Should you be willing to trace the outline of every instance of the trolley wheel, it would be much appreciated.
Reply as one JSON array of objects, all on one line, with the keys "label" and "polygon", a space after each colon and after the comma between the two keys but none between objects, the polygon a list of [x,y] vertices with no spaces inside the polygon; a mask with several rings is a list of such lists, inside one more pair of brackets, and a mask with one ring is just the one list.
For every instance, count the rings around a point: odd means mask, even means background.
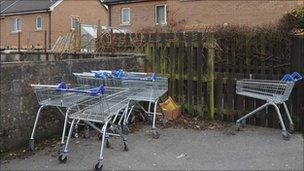
[{"label": "trolley wheel", "polygon": [[289,140],[290,138],[290,133],[289,135],[288,131],[282,131],[282,136],[284,140]]},{"label": "trolley wheel", "polygon": [[152,130],[152,136],[154,139],[158,139],[160,136],[159,132],[155,130]]},{"label": "trolley wheel", "polygon": [[240,128],[242,124],[237,122],[236,125],[236,130],[239,131],[240,131]]},{"label": "trolley wheel", "polygon": [[95,167],[95,171],[102,171],[103,167],[103,166],[102,162],[98,162],[97,164],[96,162],[94,169]]},{"label": "trolley wheel", "polygon": [[168,120],[167,117],[164,117],[162,120],[162,121],[164,128],[168,128],[167,127]]},{"label": "trolley wheel", "polygon": [[129,129],[127,125],[122,125],[122,133],[126,135],[130,134],[129,133]]},{"label": "trolley wheel", "polygon": [[127,142],[124,142],[124,151],[128,151],[129,150],[127,144]]},{"label": "trolley wheel", "polygon": [[30,139],[29,142],[29,147],[30,151],[33,151],[31,152],[35,151],[35,148],[34,139]]},{"label": "trolley wheel", "polygon": [[64,150],[65,144],[64,143],[60,143],[58,151],[58,154],[61,154]]},{"label": "trolley wheel", "polygon": [[147,120],[151,125],[153,122],[153,115],[149,114],[148,113]]},{"label": "trolley wheel", "polygon": [[111,147],[110,143],[108,139],[106,139],[106,148],[110,148]]},{"label": "trolley wheel", "polygon": [[74,132],[73,135],[74,138],[79,138],[79,134],[76,132]]},{"label": "trolley wheel", "polygon": [[295,131],[294,130],[294,126],[295,125],[291,124],[289,126],[289,133],[293,134]]},{"label": "trolley wheel", "polygon": [[87,126],[86,125],[84,132],[83,137],[86,139],[90,137],[90,128]]},{"label": "trolley wheel", "polygon": [[66,163],[67,159],[67,155],[65,154],[60,154],[58,157],[59,162],[62,163]]},{"label": "trolley wheel", "polygon": [[135,123],[135,115],[131,115],[131,117],[130,117],[128,122],[131,124]]}]

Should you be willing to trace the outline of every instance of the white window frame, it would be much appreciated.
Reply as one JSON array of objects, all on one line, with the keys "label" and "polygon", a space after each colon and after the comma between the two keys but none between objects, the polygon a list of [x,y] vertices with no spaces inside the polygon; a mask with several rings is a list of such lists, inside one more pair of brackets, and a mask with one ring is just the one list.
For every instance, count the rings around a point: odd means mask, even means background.
[{"label": "white window frame", "polygon": [[[37,16],[35,20],[35,26],[36,30],[42,30],[43,24],[42,17],[41,16]],[[38,22],[37,22],[40,17],[41,22],[41,26],[39,28],[38,26]]]},{"label": "white window frame", "polygon": [[[16,18],[13,20],[12,29],[12,33],[16,33],[21,32],[22,28],[22,20],[20,18]],[[19,28],[20,27],[18,30],[17,23],[18,23],[17,20],[19,20],[19,26],[20,24]]]},{"label": "white window frame", "polygon": [[[128,6],[127,8],[121,8],[121,24],[126,25],[130,25],[131,21],[131,10]],[[129,21],[125,22],[123,20],[124,17],[123,16],[124,13],[123,12],[124,10],[128,10],[129,11],[129,15],[128,20]]]},{"label": "white window frame", "polygon": [[[159,5],[155,5],[155,21],[156,25],[166,25],[167,23],[167,5],[166,4],[163,4]],[[164,19],[165,17],[165,22],[163,23],[158,23],[157,18],[158,18],[157,14],[158,15],[157,11],[157,7],[161,7],[159,6],[164,6],[164,10],[165,14]]]},{"label": "white window frame", "polygon": [[71,18],[71,30],[75,30],[74,26],[73,25],[73,19],[77,19],[78,22],[80,22],[80,21],[79,17],[73,16]]}]

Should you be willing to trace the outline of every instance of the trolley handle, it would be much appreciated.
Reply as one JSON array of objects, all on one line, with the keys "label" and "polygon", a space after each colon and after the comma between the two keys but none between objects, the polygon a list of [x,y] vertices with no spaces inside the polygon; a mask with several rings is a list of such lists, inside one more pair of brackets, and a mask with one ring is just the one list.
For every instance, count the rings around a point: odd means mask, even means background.
[{"label": "trolley handle", "polygon": [[291,81],[296,82],[302,79],[303,78],[298,72],[294,72],[291,74],[285,74],[282,79],[281,81]]},{"label": "trolley handle", "polygon": [[285,74],[281,80],[282,81],[291,81],[295,82],[295,79],[289,74]]},{"label": "trolley handle", "polygon": [[301,76],[302,75],[297,72],[294,72],[290,75],[295,79],[293,80],[298,81],[302,79],[304,78]]},{"label": "trolley handle", "polygon": [[89,89],[84,90],[74,89],[70,89],[66,83],[65,82],[61,82],[61,84],[60,82],[56,88],[57,91],[68,92],[82,93],[89,94],[92,96],[94,96],[101,95],[105,93],[105,89],[103,85],[98,86],[100,87],[96,87]]}]

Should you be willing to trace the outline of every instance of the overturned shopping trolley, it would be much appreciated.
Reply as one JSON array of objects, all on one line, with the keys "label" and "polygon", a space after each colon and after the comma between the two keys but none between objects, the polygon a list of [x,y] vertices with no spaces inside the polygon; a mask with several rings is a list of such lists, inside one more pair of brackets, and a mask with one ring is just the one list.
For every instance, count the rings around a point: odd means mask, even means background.
[{"label": "overturned shopping trolley", "polygon": [[[55,85],[53,85],[31,84],[31,85],[39,103],[40,107],[36,115],[36,117],[31,135],[29,143],[30,150],[34,150],[35,149],[34,142],[34,137],[36,130],[37,125],[42,109],[49,106],[50,107],[56,107],[64,117],[65,118],[64,123],[62,134],[60,147],[59,150],[61,150],[64,144],[64,136],[66,129],[66,128],[68,121],[68,117],[70,109],[70,107],[87,99],[88,98],[90,98],[90,94],[84,93],[78,93],[83,91],[84,90],[91,90],[92,92],[97,89],[91,89],[92,87],[87,85],[85,85],[77,86],[70,90],[75,90],[73,91],[59,91],[59,89],[66,88],[67,85],[63,82],[61,84]],[[61,110],[65,108],[65,111]]]},{"label": "overturned shopping trolley", "polygon": [[[117,86],[130,89],[133,92],[129,94],[129,98],[132,102],[133,105],[130,106],[132,112],[133,106],[139,107],[147,116],[149,120],[152,124],[152,132],[153,138],[159,138],[159,133],[156,129],[155,123],[156,119],[156,115],[159,115],[156,111],[158,106],[161,109],[159,105],[159,101],[162,96],[168,91],[168,78],[164,77],[158,76],[154,73],[132,72],[126,72],[122,70],[111,71],[105,70],[98,70],[100,71],[95,71],[80,73],[73,73],[76,77],[78,83],[88,83],[91,85],[96,85],[102,83],[108,86]],[[128,118],[130,117],[131,111],[124,119],[123,122],[123,128],[127,128],[126,126],[128,122]],[[147,110],[138,102],[149,102],[148,108]],[[166,124],[167,120],[163,112],[161,114],[163,119],[162,120],[164,125]],[[151,109],[153,104],[154,104],[153,109]]]},{"label": "overturned shopping trolley", "polygon": [[[68,148],[69,142],[71,138],[71,134],[73,129],[73,126],[77,120],[83,121],[84,122],[101,133],[101,139],[100,154],[97,162],[95,166],[95,170],[101,170],[103,166],[103,154],[104,144],[108,147],[110,146],[109,141],[109,137],[114,136],[118,136],[122,138],[125,151],[128,151],[127,142],[126,138],[118,127],[117,122],[125,115],[127,115],[126,110],[129,102],[128,95],[131,92],[127,89],[116,88],[110,87],[105,87],[105,91],[100,94],[96,95],[89,93],[92,97],[88,99],[76,104],[70,108],[70,112],[69,117],[72,121],[67,140],[64,149],[58,158],[60,162],[66,162],[68,154]],[[103,124],[101,128],[95,125],[99,123]]]},{"label": "overturned shopping trolley", "polygon": [[261,106],[249,113],[237,120],[236,122],[238,129],[245,124],[246,119],[266,107],[270,105],[274,106],[278,115],[279,120],[282,128],[282,135],[284,139],[289,139],[289,134],[285,126],[281,113],[277,104],[283,104],[290,124],[290,129],[292,132],[294,128],[293,126],[293,122],[286,104],[285,101],[287,101],[291,93],[294,86],[295,82],[302,79],[302,77],[299,73],[295,72],[292,74],[287,74],[280,80],[270,80],[248,79],[238,80],[236,84],[236,92],[237,94],[258,99],[264,100],[267,102]]}]

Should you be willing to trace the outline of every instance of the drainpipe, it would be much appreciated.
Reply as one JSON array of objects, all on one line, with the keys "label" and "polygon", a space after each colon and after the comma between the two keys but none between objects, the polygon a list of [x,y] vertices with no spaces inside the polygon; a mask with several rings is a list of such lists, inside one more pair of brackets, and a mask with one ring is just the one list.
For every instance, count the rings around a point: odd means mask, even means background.
[{"label": "drainpipe", "polygon": [[48,35],[49,39],[48,44],[48,48],[51,49],[51,30],[52,32],[51,27],[51,11],[48,11],[49,17],[49,22]]},{"label": "drainpipe", "polygon": [[112,13],[112,10],[111,12],[112,6],[110,5],[108,5],[108,10],[109,10],[108,14],[109,12],[108,18],[109,16],[108,20],[108,24],[111,28],[112,24],[111,21],[112,15],[111,17]]}]

